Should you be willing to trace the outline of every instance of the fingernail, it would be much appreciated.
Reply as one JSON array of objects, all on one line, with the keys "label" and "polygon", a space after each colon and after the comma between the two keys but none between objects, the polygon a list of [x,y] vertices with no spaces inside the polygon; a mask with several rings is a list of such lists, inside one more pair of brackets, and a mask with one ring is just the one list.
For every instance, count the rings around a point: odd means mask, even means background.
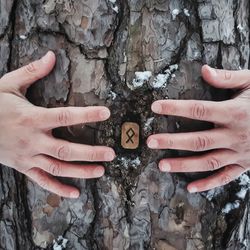
[{"label": "fingernail", "polygon": [[79,196],[79,191],[74,191],[70,193],[70,198],[78,198]]},{"label": "fingernail", "polygon": [[95,177],[100,177],[104,175],[104,171],[105,172],[103,167],[97,167],[96,169],[95,167],[94,174]]},{"label": "fingernail", "polygon": [[195,187],[190,187],[192,188],[188,188],[189,193],[194,193],[198,192],[198,189]]},{"label": "fingernail", "polygon": [[161,113],[162,112],[162,108],[161,104],[160,104],[156,102],[152,104],[152,111],[156,113]]},{"label": "fingernail", "polygon": [[217,73],[215,69],[214,69],[209,66],[207,67],[209,67],[209,71],[212,77],[217,77]]},{"label": "fingernail", "polygon": [[109,118],[110,116],[110,111],[105,109],[106,110],[101,111],[100,114],[101,119],[105,119],[104,120]]},{"label": "fingernail", "polygon": [[52,52],[48,51],[45,56],[42,57],[42,61],[45,65],[46,64],[50,62],[50,57],[51,53]]},{"label": "fingernail", "polygon": [[171,171],[171,167],[169,163],[163,162],[165,163],[161,163],[160,166],[161,171],[166,172],[170,172]]},{"label": "fingernail", "polygon": [[153,139],[151,139],[148,143],[148,147],[152,149],[157,149],[159,146],[159,144],[157,140]]},{"label": "fingernail", "polygon": [[107,154],[106,152],[104,156],[105,160],[106,161],[110,161],[114,160],[115,156],[114,153],[108,152]]}]

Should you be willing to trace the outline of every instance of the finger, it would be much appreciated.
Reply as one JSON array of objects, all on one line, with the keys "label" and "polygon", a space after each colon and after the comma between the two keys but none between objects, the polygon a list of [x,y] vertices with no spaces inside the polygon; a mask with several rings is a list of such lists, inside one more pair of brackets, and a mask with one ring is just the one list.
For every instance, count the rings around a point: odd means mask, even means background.
[{"label": "finger", "polygon": [[45,189],[60,196],[70,198],[78,198],[80,194],[78,189],[72,186],[67,185],[63,184],[56,179],[51,176],[44,171],[40,169],[36,168],[34,168],[25,173],[30,178],[40,186],[44,189]]},{"label": "finger", "polygon": [[37,167],[42,169],[48,173],[54,176],[62,177],[77,178],[87,179],[94,178],[98,178],[104,175],[104,169],[102,166],[98,165],[82,165],[72,164],[64,162],[54,159],[50,157],[40,155],[33,158],[35,162]]},{"label": "finger", "polygon": [[110,116],[110,112],[108,108],[104,107],[64,107],[62,108],[55,108],[49,109],[41,108],[36,112],[40,112],[39,119],[37,120],[37,124],[40,128],[49,129],[60,127],[69,126],[84,123],[90,123],[102,121],[107,120]]},{"label": "finger", "polygon": [[160,161],[159,166],[160,170],[164,172],[174,172],[178,173],[182,172],[186,173],[187,172],[199,172],[212,171],[217,170],[225,166],[236,163],[237,159],[237,153],[234,152],[230,150],[216,150],[216,151],[208,153],[204,155],[200,156],[183,157],[177,158],[173,158],[165,159]]},{"label": "finger", "polygon": [[205,81],[206,81],[213,86],[218,88],[222,88],[229,89],[238,88],[242,89],[250,86],[250,70],[242,70],[236,71],[222,70],[214,69],[206,65],[202,67],[202,75]]},{"label": "finger", "polygon": [[56,60],[55,55],[52,51],[49,51],[44,57],[39,60],[33,62],[21,68],[4,75],[3,78],[1,78],[0,82],[4,84],[10,84],[16,87],[20,90],[26,89],[27,88],[33,83],[49,74],[53,68]]},{"label": "finger", "polygon": [[201,192],[225,185],[236,179],[242,174],[246,171],[243,168],[238,165],[231,165],[224,168],[215,174],[203,179],[190,183],[187,188],[190,193]]},{"label": "finger", "polygon": [[147,141],[148,147],[152,149],[169,149],[184,150],[198,152],[205,151],[213,149],[230,148],[233,144],[234,140],[234,135],[231,134],[229,130],[225,129],[213,129],[209,131],[183,133],[173,134],[159,134],[150,136]]},{"label": "finger", "polygon": [[184,117],[192,119],[211,122],[221,124],[226,124],[230,122],[230,111],[226,105],[226,101],[220,102],[205,101],[193,100],[162,100],[152,103],[152,111],[158,114]]},{"label": "finger", "polygon": [[92,146],[72,143],[62,140],[46,137],[46,139],[43,144],[42,142],[41,145],[42,145],[40,150],[41,154],[44,154],[55,158],[64,161],[76,161],[97,162],[101,162],[106,161],[108,162],[114,160],[115,156],[115,153],[113,149],[108,147],[102,146]]}]

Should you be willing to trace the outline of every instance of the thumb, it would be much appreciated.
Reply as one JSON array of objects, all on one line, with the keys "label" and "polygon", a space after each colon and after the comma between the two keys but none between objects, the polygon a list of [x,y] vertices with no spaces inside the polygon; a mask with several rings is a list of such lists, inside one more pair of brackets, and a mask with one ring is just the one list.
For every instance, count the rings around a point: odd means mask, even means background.
[{"label": "thumb", "polygon": [[29,64],[16,70],[6,74],[0,80],[1,84],[4,84],[12,86],[17,89],[22,91],[27,89],[31,84],[42,78],[46,76],[51,72],[54,67],[56,60],[55,54],[51,51],[49,51],[45,56],[40,59]]},{"label": "thumb", "polygon": [[250,70],[228,71],[230,70],[220,70],[212,68],[207,65],[206,65],[202,67],[202,73],[203,79],[209,83],[211,85],[217,88],[232,89],[242,89],[246,88],[250,86]]}]

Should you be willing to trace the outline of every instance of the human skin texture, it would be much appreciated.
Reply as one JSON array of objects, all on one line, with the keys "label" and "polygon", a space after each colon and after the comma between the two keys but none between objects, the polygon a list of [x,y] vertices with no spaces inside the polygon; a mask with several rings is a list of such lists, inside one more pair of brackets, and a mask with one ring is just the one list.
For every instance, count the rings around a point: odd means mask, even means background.
[{"label": "human skin texture", "polygon": [[250,99],[250,70],[231,71],[214,69],[206,65],[202,69],[202,75],[205,81],[215,88],[220,88],[237,90],[239,92],[233,99],[219,102],[190,100],[162,100],[154,102],[152,106],[153,112],[162,115],[178,116],[198,120],[210,122],[215,124],[214,128],[206,131],[187,133],[171,133],[151,135],[148,139],[148,146],[153,149],[174,149],[191,151],[196,152],[203,152],[203,154],[196,156],[164,159],[160,161],[159,166],[160,170],[164,172],[203,172],[216,171],[208,177],[193,182],[188,185],[188,191],[192,193],[206,191],[229,183],[250,169],[250,113],[249,109]]},{"label": "human skin texture", "polygon": [[5,108],[0,109],[0,158],[2,164],[9,166],[26,175],[42,187],[56,194],[64,197],[75,198],[79,197],[79,190],[75,187],[63,184],[52,176],[63,177],[80,178],[84,179],[91,178],[97,178],[104,175],[104,170],[103,166],[95,164],[78,164],[68,163],[73,161],[94,162],[99,162],[112,161],[115,156],[113,149],[107,147],[82,145],[54,138],[52,134],[52,129],[76,124],[89,123],[103,121],[109,118],[110,112],[108,108],[104,107],[74,107],[54,108],[48,109],[35,106],[24,97],[28,87],[33,83],[49,74],[55,64],[56,59],[53,52],[48,52],[43,58],[19,69],[3,76],[0,80],[0,106]]},{"label": "human skin texture", "polygon": [[[96,178],[104,175],[104,167],[97,165],[78,165],[67,162],[71,161],[86,161],[90,162],[111,161],[116,157],[114,151],[107,147],[96,147],[84,145],[78,145],[54,138],[51,132],[53,128],[83,123],[102,121],[108,119],[111,113],[106,107],[65,108],[47,109],[34,106],[24,97],[28,87],[37,80],[45,76],[53,69],[55,62],[55,55],[50,51],[44,58],[3,76],[0,81],[1,106],[8,107],[1,111],[1,120],[0,124],[2,132],[0,142],[1,147],[0,154],[2,164],[10,166],[29,177],[44,188],[61,196],[75,198],[79,197],[79,191],[75,188],[61,183],[51,176],[79,178]],[[229,71],[213,69],[206,65],[202,69],[203,78],[214,87],[221,88],[239,89],[240,93],[233,99],[220,102],[189,100],[162,100],[154,102],[151,110],[157,114],[178,116],[211,122],[217,125],[208,131],[173,134],[159,134],[150,136],[148,140],[148,146],[153,149],[175,149],[199,152],[208,151],[204,155],[178,158],[163,159],[159,164],[160,170],[164,172],[193,172],[218,171],[209,177],[190,183],[187,188],[191,193],[204,191],[227,184],[249,170],[250,162],[249,152],[250,144],[249,112],[247,108],[249,104],[249,98],[250,74],[248,70],[238,71]]]}]

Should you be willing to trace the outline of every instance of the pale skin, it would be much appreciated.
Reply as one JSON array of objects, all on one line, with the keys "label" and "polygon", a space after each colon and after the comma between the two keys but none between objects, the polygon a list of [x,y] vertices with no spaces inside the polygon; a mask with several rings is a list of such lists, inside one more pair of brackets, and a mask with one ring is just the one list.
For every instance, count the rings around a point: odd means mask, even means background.
[{"label": "pale skin", "polygon": [[104,175],[104,167],[99,164],[87,164],[77,165],[70,162],[74,161],[91,162],[107,162],[112,161],[115,157],[115,153],[113,149],[103,146],[93,146],[76,144],[66,141],[54,138],[52,134],[52,129],[77,124],[81,124],[104,121],[110,117],[110,111],[105,107],[74,107],[56,108],[48,109],[32,105],[25,97],[26,90],[33,83],[49,74],[55,65],[56,59],[53,52],[49,52],[43,58],[19,69],[3,76],[0,80],[0,158],[1,163],[11,167],[24,174],[42,187],[60,196],[71,198],[78,198],[80,193],[76,187],[66,185],[58,181],[56,177],[66,177],[87,179],[100,177]]},{"label": "pale skin", "polygon": [[[58,181],[56,177],[84,178],[83,179],[100,177],[104,175],[104,166],[95,163],[78,165],[71,163],[75,161],[92,162],[110,162],[116,157],[113,149],[103,146],[93,146],[76,144],[54,138],[51,129],[78,124],[104,121],[110,117],[110,111],[105,107],[69,107],[48,109],[34,106],[25,98],[25,94],[30,85],[49,74],[54,67],[56,59],[53,52],[49,52],[43,58],[19,69],[3,76],[0,80],[0,106],[5,108],[0,108],[0,160],[2,164],[9,166],[24,174],[45,189],[63,197],[74,198],[79,197],[80,193],[76,187],[66,185]],[[193,156],[180,158],[164,159],[159,162],[159,169],[164,172],[189,172],[218,171],[210,177],[192,182],[187,186],[190,193],[205,191],[229,183],[250,169],[250,111],[249,107],[250,97],[250,70],[234,71],[216,70],[205,65],[202,69],[202,77],[214,87],[220,88],[237,89],[238,93],[237,97],[227,101],[218,102],[189,100],[162,100],[154,102],[151,109],[157,114],[164,115],[180,116],[199,120],[212,122],[216,124],[215,128],[208,131],[187,133],[153,135],[148,138],[148,147],[154,149],[174,149],[203,152],[200,156]]]},{"label": "pale skin", "polygon": [[201,152],[201,156],[196,156],[164,159],[160,161],[159,166],[160,170],[164,172],[180,173],[181,172],[198,172],[217,171],[209,177],[192,182],[188,186],[188,191],[192,193],[206,191],[229,183],[250,169],[250,74],[249,70],[234,71],[218,70],[205,65],[202,69],[202,75],[205,81],[217,88],[232,89],[239,91],[236,97],[230,100],[218,102],[190,100],[164,100],[156,101],[152,106],[152,110],[158,114],[184,117],[192,119],[211,122],[215,124],[215,128],[207,131],[187,133],[171,133],[153,135],[148,138],[148,146],[153,149],[174,149]]}]

